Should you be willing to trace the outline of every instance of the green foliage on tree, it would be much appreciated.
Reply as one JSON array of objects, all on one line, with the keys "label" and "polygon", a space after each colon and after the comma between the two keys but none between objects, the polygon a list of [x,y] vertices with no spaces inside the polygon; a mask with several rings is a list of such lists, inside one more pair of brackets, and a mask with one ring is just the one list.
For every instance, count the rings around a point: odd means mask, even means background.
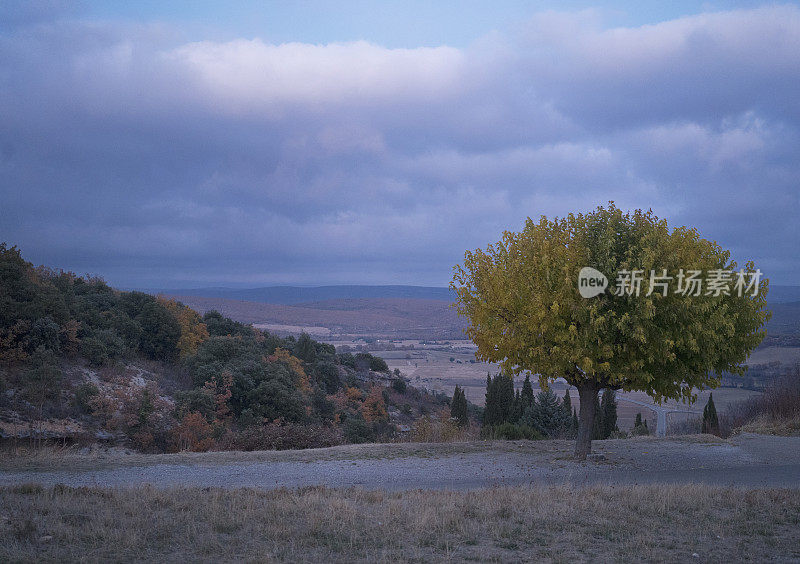
[{"label": "green foliage on tree", "polygon": [[407,384],[404,378],[399,375],[399,371],[396,369],[395,374],[396,378],[392,382],[392,389],[396,391],[397,393],[401,394],[405,394],[407,390]]},{"label": "green foliage on tree", "polygon": [[317,386],[329,394],[333,394],[338,390],[340,385],[339,370],[337,366],[333,362],[325,360],[315,364],[313,370]]},{"label": "green foliage on tree", "polygon": [[[766,309],[767,280],[760,281],[758,296],[721,293],[687,297],[673,292],[664,295],[645,278],[639,295],[616,295],[609,291],[590,299],[582,298],[577,289],[578,271],[588,265],[605,274],[613,283],[623,271],[635,270],[676,273],[680,270],[739,270],[728,252],[715,243],[701,238],[696,230],[683,227],[670,229],[666,221],[641,210],[625,214],[612,204],[587,214],[571,214],[564,218],[528,220],[521,233],[505,232],[500,242],[465,254],[464,264],[456,266],[451,288],[456,292],[458,312],[469,318],[468,336],[476,343],[478,359],[498,363],[506,374],[539,373],[542,387],[557,377],[564,377],[570,385],[578,388],[580,399],[580,422],[575,454],[581,460],[590,452],[597,394],[601,388],[644,391],[655,399],[694,400],[696,387],[716,386],[721,372],[741,373],[748,354],[761,342],[769,313]],[[743,268],[753,272],[756,266],[748,262]]]},{"label": "green foliage on tree", "polygon": [[316,352],[313,341],[307,333],[303,332],[298,339],[294,347],[294,356],[302,360],[307,363],[313,363],[316,359]]},{"label": "green foliage on tree", "polygon": [[492,377],[487,374],[487,385],[485,405],[483,419],[483,426],[491,426],[500,425],[507,422],[512,423],[516,421],[511,421],[514,399],[514,394],[513,377],[503,373],[499,373]]},{"label": "green foliage on tree", "polygon": [[523,384],[521,392],[521,405],[522,411],[524,414],[524,411],[532,406],[535,400],[534,394],[529,374],[526,374]]},{"label": "green foliage on tree", "polygon": [[529,426],[537,430],[542,436],[549,437],[557,437],[567,430],[569,423],[569,417],[564,410],[561,402],[551,388],[547,387],[541,391],[536,395],[536,400],[531,407],[527,408],[522,418],[521,423]]},{"label": "green foliage on tree", "polygon": [[603,393],[600,407],[601,417],[600,439],[608,439],[614,432],[618,431],[617,424],[617,409],[616,392],[612,389],[605,389]]},{"label": "green foliage on tree", "polygon": [[464,390],[459,386],[457,385],[454,391],[452,400],[451,401],[451,410],[450,412],[451,418],[455,419],[459,426],[465,426],[469,423],[468,412],[468,405]]},{"label": "green foliage on tree", "polygon": [[635,418],[635,422],[634,427],[631,433],[636,436],[641,435],[649,435],[649,431],[646,420],[643,421],[641,413],[637,413]]},{"label": "green foliage on tree", "polygon": [[720,433],[718,416],[713,399],[713,393],[710,393],[708,401],[703,411],[702,426],[702,433],[709,434],[719,435]]}]

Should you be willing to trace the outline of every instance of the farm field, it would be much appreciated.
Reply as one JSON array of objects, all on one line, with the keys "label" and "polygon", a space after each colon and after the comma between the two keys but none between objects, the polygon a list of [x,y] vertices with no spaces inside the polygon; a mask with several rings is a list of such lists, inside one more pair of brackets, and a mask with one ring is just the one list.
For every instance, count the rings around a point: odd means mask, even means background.
[{"label": "farm field", "polygon": [[[434,344],[416,340],[391,341],[394,347],[414,345],[414,350],[376,350],[375,345],[370,349],[373,353],[384,358],[391,370],[397,369],[415,385],[442,392],[451,396],[456,384],[464,388],[467,399],[478,406],[484,403],[487,372],[493,374],[499,371],[499,366],[491,363],[476,362],[474,356],[475,346],[468,340],[442,342]],[[720,388],[700,391],[694,404],[686,404],[672,400],[665,401],[661,406],[688,414],[671,413],[669,417],[670,424],[701,413],[710,393],[714,394],[715,405],[720,412],[724,412],[730,405],[738,403],[761,392],[737,388]],[[624,400],[629,399],[653,405],[652,399],[642,392],[619,392],[618,425],[623,431],[632,428],[638,412],[652,426],[656,420],[655,412],[643,406]],[[558,396],[563,398],[567,386],[564,381],[557,381],[551,386]],[[763,354],[757,357],[759,362],[784,351],[756,351]],[[329,342],[337,346],[354,345],[353,340],[334,340]],[[573,405],[577,406],[579,401],[576,388],[572,388],[570,394]],[[535,393],[540,391],[537,382],[533,381]],[[517,381],[517,387],[522,383]]]}]

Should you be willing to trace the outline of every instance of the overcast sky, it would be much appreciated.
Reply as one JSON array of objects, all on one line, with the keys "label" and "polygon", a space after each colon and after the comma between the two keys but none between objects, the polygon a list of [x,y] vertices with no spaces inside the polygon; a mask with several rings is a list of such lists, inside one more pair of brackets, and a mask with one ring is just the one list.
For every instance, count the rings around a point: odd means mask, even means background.
[{"label": "overcast sky", "polygon": [[775,284],[800,284],[800,7],[752,2],[610,2],[598,7],[587,2],[321,2],[273,3],[155,2],[65,3],[54,1],[0,3],[0,239],[19,246],[31,262],[99,275],[119,287],[243,286],[341,283],[447,285],[464,252],[497,241],[504,229],[519,230],[526,218],[590,210],[613,199],[622,209],[651,208],[674,225],[691,225],[729,249],[738,260],[753,259]]}]

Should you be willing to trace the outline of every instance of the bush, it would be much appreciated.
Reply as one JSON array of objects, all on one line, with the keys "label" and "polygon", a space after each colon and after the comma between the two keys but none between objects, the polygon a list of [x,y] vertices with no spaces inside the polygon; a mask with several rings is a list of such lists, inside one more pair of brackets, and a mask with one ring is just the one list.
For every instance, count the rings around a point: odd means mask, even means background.
[{"label": "bush", "polygon": [[108,352],[104,344],[99,339],[92,337],[88,337],[81,340],[80,345],[80,354],[84,357],[94,366],[101,366],[108,362],[109,358]]},{"label": "bush", "polygon": [[402,378],[398,378],[393,380],[391,385],[393,390],[400,394],[405,394],[407,389],[407,385],[406,381]]},{"label": "bush", "polygon": [[347,442],[356,444],[372,442],[375,440],[375,434],[371,425],[366,421],[363,418],[355,416],[356,417],[349,417],[344,424],[344,435]]},{"label": "bush", "polygon": [[370,370],[378,372],[388,372],[388,366],[384,359],[376,356],[371,356],[370,361]]},{"label": "bush", "polygon": [[172,438],[175,448],[179,451],[190,450],[194,452],[204,452],[210,449],[214,443],[212,436],[212,428],[206,419],[205,416],[198,412],[192,412],[185,414],[180,423],[172,429]]},{"label": "bush", "polygon": [[491,426],[484,426],[481,430],[481,438],[487,439],[504,440],[518,440],[522,439],[533,440],[538,440],[543,438],[542,434],[532,427],[522,424],[513,424],[508,422],[499,425]]},{"label": "bush", "polygon": [[729,407],[726,413],[719,417],[721,435],[725,437],[738,428],[751,426],[753,431],[784,434],[792,434],[796,432],[794,428],[800,419],[800,364],[796,366],[774,381],[766,388],[763,394],[751,398],[734,406]]},{"label": "bush", "polygon": [[84,382],[77,387],[74,393],[73,405],[83,413],[90,414],[92,410],[90,401],[99,394],[99,389],[93,382]]},{"label": "bush", "polygon": [[319,362],[314,367],[314,374],[317,385],[329,394],[334,394],[339,389],[340,383],[338,367],[331,362]]},{"label": "bush", "polygon": [[213,394],[206,388],[197,388],[191,390],[179,392],[175,395],[175,406],[176,418],[181,420],[188,414],[194,412],[200,413],[209,423],[213,419],[215,411],[215,403]]},{"label": "bush", "polygon": [[463,427],[458,425],[457,421],[450,417],[449,409],[442,409],[437,414],[424,416],[416,421],[408,438],[414,442],[433,442],[437,443],[463,441],[475,439],[474,434],[468,427]]}]

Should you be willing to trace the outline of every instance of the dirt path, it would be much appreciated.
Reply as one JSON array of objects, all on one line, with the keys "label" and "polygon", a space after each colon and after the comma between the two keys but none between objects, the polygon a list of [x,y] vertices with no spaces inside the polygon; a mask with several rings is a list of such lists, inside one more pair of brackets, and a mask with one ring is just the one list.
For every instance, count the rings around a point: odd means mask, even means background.
[{"label": "dirt path", "polygon": [[593,451],[605,455],[605,461],[581,463],[568,459],[572,444],[565,441],[546,441],[503,443],[466,443],[462,445],[419,445],[417,451],[407,445],[367,445],[299,452],[189,455],[171,455],[137,459],[134,465],[122,461],[98,461],[94,468],[50,470],[15,470],[0,472],[0,485],[28,483],[123,487],[148,483],[160,487],[183,485],[200,486],[276,488],[315,485],[395,490],[424,489],[473,489],[493,486],[565,483],[569,484],[700,483],[749,487],[800,487],[800,437],[772,437],[746,434],[727,441],[709,441],[692,437],[673,439],[640,439],[595,441]]}]

